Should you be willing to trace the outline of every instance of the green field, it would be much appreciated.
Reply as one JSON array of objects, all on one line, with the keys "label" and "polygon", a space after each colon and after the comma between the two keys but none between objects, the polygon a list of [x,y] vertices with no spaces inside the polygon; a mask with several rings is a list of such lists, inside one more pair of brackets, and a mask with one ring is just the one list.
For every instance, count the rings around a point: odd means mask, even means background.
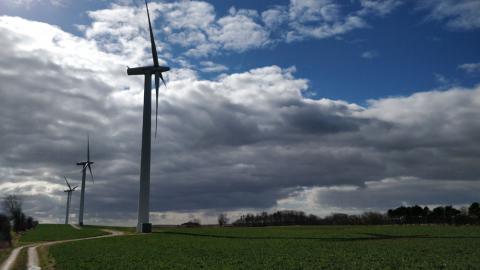
[{"label": "green field", "polygon": [[40,242],[45,241],[51,241],[73,239],[90,237],[103,235],[108,234],[97,228],[84,227],[80,230],[75,229],[69,225],[57,224],[39,224],[36,229],[28,231],[20,238],[20,243]]},{"label": "green field", "polygon": [[480,269],[480,227],[424,226],[323,226],[319,227],[232,228],[160,229],[149,235],[134,235],[85,241],[56,245],[49,248],[49,253],[55,261],[57,270],[68,269]]},{"label": "green field", "polygon": [[126,234],[131,234],[136,233],[136,228],[134,227],[129,227],[111,226],[107,226],[89,225],[85,225],[84,229],[85,228],[89,228],[100,229],[100,230],[105,229],[118,231],[122,232]]}]

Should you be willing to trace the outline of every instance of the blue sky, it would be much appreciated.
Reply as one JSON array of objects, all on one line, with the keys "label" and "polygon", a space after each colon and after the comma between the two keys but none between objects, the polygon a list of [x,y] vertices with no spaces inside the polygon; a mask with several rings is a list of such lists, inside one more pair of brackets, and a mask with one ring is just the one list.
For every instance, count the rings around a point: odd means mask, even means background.
[{"label": "blue sky", "polygon": [[[173,68],[165,74],[168,87],[162,87],[159,95],[157,139],[152,142],[151,217],[153,223],[178,224],[197,216],[205,223],[215,222],[217,213],[226,212],[233,219],[243,213],[289,209],[324,215],[334,212],[357,213],[364,211],[382,211],[401,205],[468,205],[480,195],[480,55],[480,0],[362,0],[208,1],[156,1],[150,4],[160,62]],[[126,75],[126,67],[152,64],[144,5],[140,0],[95,1],[53,0],[2,0],[0,4],[0,67],[0,88],[0,194],[17,194],[23,196],[27,213],[45,222],[62,222],[64,213],[64,175],[79,185],[80,172],[75,164],[85,157],[86,134],[90,134],[95,183],[87,183],[86,223],[136,224],[143,97],[143,77]],[[72,219],[78,210],[78,195],[73,194]]]}]

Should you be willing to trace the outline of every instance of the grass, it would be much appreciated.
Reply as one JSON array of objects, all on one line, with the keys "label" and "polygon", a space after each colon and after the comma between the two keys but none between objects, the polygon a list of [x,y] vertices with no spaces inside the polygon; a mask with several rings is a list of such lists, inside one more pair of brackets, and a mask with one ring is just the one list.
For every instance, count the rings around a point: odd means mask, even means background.
[{"label": "grass", "polygon": [[92,225],[88,225],[84,227],[87,228],[101,229],[99,230],[103,229],[114,230],[123,232],[127,234],[132,234],[136,232],[136,228],[134,227],[129,227],[111,226],[100,226]]},{"label": "grass", "polygon": [[19,243],[19,237],[21,237],[13,232],[11,232],[12,238],[12,243],[13,247],[8,248],[4,249],[0,249],[0,265],[5,261],[10,254],[10,253],[13,249],[14,248],[18,246],[19,246],[23,245]]},{"label": "grass", "polygon": [[53,257],[51,256],[49,256],[48,249],[49,251],[49,246],[41,246],[37,248],[37,250],[39,258],[39,262],[42,267],[41,268],[41,269],[46,270],[54,270],[55,268],[55,261]]},{"label": "grass", "polygon": [[316,227],[227,228],[172,228],[158,229],[155,233],[148,235],[135,235],[75,242],[51,246],[48,251],[54,259],[58,270],[67,269],[477,269],[480,264],[480,227],[422,226],[320,226]]},{"label": "grass", "polygon": [[12,267],[12,270],[22,270],[27,269],[28,257],[28,248],[23,248],[18,255]]},{"label": "grass", "polygon": [[4,261],[9,255],[12,249],[11,248],[8,248],[4,249],[0,249],[0,266]]},{"label": "grass", "polygon": [[57,224],[39,224],[36,229],[28,231],[20,238],[20,243],[25,243],[51,241],[63,240],[83,238],[104,235],[108,233],[102,231],[98,228],[85,227],[80,230],[75,229],[69,225]]}]

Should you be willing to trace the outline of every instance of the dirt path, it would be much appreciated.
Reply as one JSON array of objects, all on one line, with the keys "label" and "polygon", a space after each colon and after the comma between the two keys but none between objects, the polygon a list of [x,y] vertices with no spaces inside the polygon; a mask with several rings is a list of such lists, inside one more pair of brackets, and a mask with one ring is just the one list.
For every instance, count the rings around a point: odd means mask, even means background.
[{"label": "dirt path", "polygon": [[70,224],[72,227],[78,230],[81,230],[81,227],[79,225],[75,224]]},{"label": "dirt path", "polygon": [[0,270],[10,270],[13,266],[17,257],[20,253],[20,252],[23,248],[30,247],[28,246],[22,246],[14,249],[12,251],[9,256],[0,267]]},{"label": "dirt path", "polygon": [[123,232],[112,230],[104,229],[103,231],[110,233],[111,234],[107,235],[92,237],[78,239],[64,240],[48,242],[37,244],[33,246],[29,247],[28,254],[28,258],[27,269],[30,270],[40,270],[39,262],[37,248],[43,246],[49,246],[57,244],[71,242],[87,240],[103,238],[119,236],[124,234]]},{"label": "dirt path", "polygon": [[37,270],[42,269],[38,266],[39,264],[39,259],[38,254],[36,250],[36,246],[33,246],[28,248],[28,258],[27,269],[30,270]]},{"label": "dirt path", "polygon": [[48,246],[57,244],[70,242],[87,240],[103,238],[119,236],[123,235],[125,233],[118,231],[105,229],[103,231],[107,232],[110,234],[106,235],[85,238],[64,240],[55,241],[40,243],[32,244],[15,248],[5,262],[0,266],[0,270],[10,270],[13,266],[18,255],[23,248],[28,248],[28,257],[27,270],[40,270],[41,268],[39,265],[39,258],[37,248],[43,246]]}]

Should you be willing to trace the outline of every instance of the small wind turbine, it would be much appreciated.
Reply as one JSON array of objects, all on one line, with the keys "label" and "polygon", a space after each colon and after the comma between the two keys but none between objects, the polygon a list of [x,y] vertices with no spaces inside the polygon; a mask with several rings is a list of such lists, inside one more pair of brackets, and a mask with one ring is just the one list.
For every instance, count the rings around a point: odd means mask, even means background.
[{"label": "small wind turbine", "polygon": [[64,176],[66,184],[67,184],[68,188],[68,189],[63,191],[67,193],[67,202],[66,213],[65,224],[68,224],[69,222],[69,212],[71,200],[72,192],[79,186],[76,186],[72,188],[68,182],[67,178]]},{"label": "small wind turbine", "polygon": [[82,169],[82,174],[81,195],[80,201],[79,218],[79,222],[78,224],[83,227],[84,202],[85,190],[85,188],[86,171],[88,167],[91,177],[93,183],[94,181],[93,175],[92,171],[91,166],[94,162],[90,161],[90,153],[89,140],[89,136],[87,136],[87,161],[78,162],[77,165],[79,165],[83,166]]},{"label": "small wind turbine", "polygon": [[158,106],[158,97],[160,82],[160,78],[166,87],[166,85],[162,73],[170,70],[170,67],[160,66],[158,60],[158,56],[152,28],[147,1],[145,1],[149,26],[152,56],[154,65],[134,68],[127,68],[127,75],[145,75],[144,92],[143,125],[142,132],[141,165],[139,198],[138,215],[137,232],[142,232],[147,233],[151,232],[151,223],[149,223],[149,207],[150,185],[150,167],[151,145],[151,76],[155,74],[156,102],[156,118],[155,137],[157,132]]}]

